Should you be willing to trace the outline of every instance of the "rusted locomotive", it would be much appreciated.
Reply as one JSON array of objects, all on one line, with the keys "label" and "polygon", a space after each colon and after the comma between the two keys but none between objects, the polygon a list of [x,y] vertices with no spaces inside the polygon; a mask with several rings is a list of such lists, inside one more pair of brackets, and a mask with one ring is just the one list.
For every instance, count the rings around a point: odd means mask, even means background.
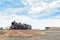
[{"label": "rusted locomotive", "polygon": [[24,24],[18,23],[14,21],[11,23],[10,29],[19,30],[31,30],[32,28],[32,26],[27,24]]}]

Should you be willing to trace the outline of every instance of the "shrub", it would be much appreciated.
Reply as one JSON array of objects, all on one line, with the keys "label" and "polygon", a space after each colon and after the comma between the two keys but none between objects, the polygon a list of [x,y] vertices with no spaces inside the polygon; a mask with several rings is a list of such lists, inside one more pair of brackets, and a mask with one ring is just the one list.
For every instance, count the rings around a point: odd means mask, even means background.
[{"label": "shrub", "polygon": [[0,30],[3,30],[3,27],[0,27]]}]

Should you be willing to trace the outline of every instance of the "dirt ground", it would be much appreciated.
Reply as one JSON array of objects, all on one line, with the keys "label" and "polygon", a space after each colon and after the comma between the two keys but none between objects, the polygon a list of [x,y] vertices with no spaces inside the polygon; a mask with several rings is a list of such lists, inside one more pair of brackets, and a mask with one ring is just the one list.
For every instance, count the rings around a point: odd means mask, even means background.
[{"label": "dirt ground", "polygon": [[33,30],[7,30],[3,31],[5,30],[1,31],[0,29],[0,40],[60,40],[60,31],[51,31],[49,30],[50,31],[45,31]]}]

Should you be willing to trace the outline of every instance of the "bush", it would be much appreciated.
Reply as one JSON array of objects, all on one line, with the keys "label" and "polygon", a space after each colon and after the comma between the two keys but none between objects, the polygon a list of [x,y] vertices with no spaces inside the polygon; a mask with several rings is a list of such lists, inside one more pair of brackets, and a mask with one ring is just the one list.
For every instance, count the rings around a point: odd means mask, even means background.
[{"label": "bush", "polygon": [[0,30],[3,30],[3,27],[0,27]]}]

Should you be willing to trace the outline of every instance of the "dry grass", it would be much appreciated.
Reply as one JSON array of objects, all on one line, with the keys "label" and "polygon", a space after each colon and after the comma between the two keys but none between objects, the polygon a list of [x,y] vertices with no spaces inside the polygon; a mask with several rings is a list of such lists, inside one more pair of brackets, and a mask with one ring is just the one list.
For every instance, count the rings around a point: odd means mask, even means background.
[{"label": "dry grass", "polygon": [[45,31],[33,30],[0,30],[0,40],[60,40],[60,31],[52,31],[48,30],[50,31]]},{"label": "dry grass", "polygon": [[0,40],[2,40],[7,37],[32,37],[32,40],[36,38],[34,37],[33,36],[37,34],[42,35],[46,34],[45,33],[45,32],[34,30],[0,30]]},{"label": "dry grass", "polygon": [[15,36],[22,37],[32,37],[34,35],[39,34],[44,35],[44,32],[40,31],[42,32],[40,32],[36,30],[0,30],[0,37],[9,37],[13,36],[17,37]]}]

